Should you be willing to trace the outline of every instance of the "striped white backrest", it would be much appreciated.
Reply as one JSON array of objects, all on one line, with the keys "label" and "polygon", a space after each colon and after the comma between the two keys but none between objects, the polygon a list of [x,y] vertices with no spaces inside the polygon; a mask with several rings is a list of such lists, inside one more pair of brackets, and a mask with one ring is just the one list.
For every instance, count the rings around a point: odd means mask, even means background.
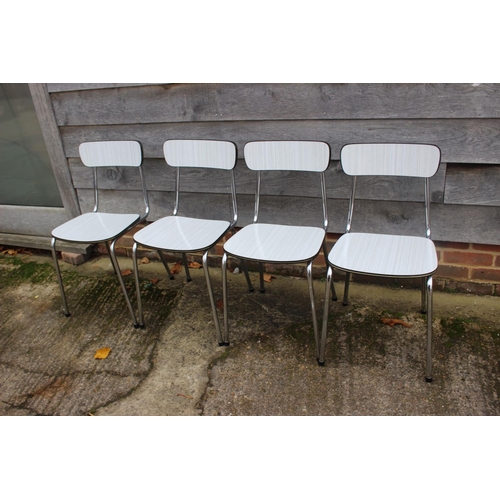
[{"label": "striped white backrest", "polygon": [[394,176],[430,177],[436,173],[440,162],[440,151],[437,146],[421,144],[349,144],[342,147],[340,156],[342,168],[349,175],[371,175]]},{"label": "striped white backrest", "polygon": [[104,141],[100,142],[88,142],[80,144],[79,149],[80,156],[83,164],[89,167],[101,167],[120,166],[139,167],[142,163],[142,151],[140,143],[136,141]]},{"label": "striped white backrest", "polygon": [[234,168],[236,163],[236,147],[234,143],[226,141],[206,140],[169,140],[164,143],[163,147],[165,159],[168,164],[173,167],[192,167],[215,168],[219,169],[230,170]]},{"label": "striped white backrest", "polygon": [[244,148],[244,153],[245,161],[249,169],[258,171],[267,170],[278,170],[299,171],[322,172],[326,170],[329,164],[330,158],[330,148],[328,144],[323,142],[301,141],[257,141],[247,143]]}]

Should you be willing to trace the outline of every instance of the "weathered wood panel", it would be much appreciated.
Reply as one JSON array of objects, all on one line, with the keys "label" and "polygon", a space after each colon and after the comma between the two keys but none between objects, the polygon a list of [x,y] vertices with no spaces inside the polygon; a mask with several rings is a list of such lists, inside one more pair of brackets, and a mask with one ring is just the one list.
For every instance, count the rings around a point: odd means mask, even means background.
[{"label": "weathered wood panel", "polygon": [[105,140],[138,140],[143,144],[145,158],[163,158],[162,146],[166,139],[195,139],[228,140],[237,144],[239,158],[243,157],[243,147],[246,142],[260,140],[317,140],[329,143],[333,160],[339,160],[341,147],[347,143],[364,142],[406,142],[435,144],[440,147],[442,154],[442,161],[446,163],[491,163],[498,164],[500,160],[500,120],[355,120],[321,121],[311,121],[219,122],[101,126],[97,127],[61,127],[61,131],[66,157],[78,157],[78,147],[81,142]]},{"label": "weathered wood panel", "polygon": [[[52,100],[59,125],[106,125],[117,124],[209,121],[318,120],[387,119],[500,118],[500,84],[328,84],[170,84],[119,88],[120,84],[109,84],[110,89],[98,89],[102,84],[92,84],[83,88],[91,88],[99,90],[53,93]],[[79,84],[51,84],[50,91],[77,89]]]},{"label": "weathered wood panel", "polygon": [[[492,221],[500,221],[500,208],[479,206],[432,204],[431,213],[432,236],[435,241],[468,242],[478,242],[486,244],[500,244],[500,224],[492,224]],[[353,230],[365,232],[379,231],[388,234],[402,234],[425,235],[424,208],[422,203],[360,200],[356,203],[353,226]],[[259,220],[263,222],[276,223],[281,221],[280,214],[285,215],[291,223],[322,227],[321,202],[316,198],[303,198],[290,200],[287,196],[263,197]],[[208,205],[200,203],[199,196],[195,193],[185,193],[181,200],[181,213],[203,218],[230,216],[230,201],[228,195],[208,194]],[[102,209],[123,212],[133,211],[134,203],[140,206],[139,193],[124,191],[114,192],[103,192]],[[348,200],[333,199],[328,201],[329,232],[344,233],[348,206]],[[155,191],[150,193],[151,215],[148,220],[153,221],[172,213],[173,201],[173,193]],[[238,200],[238,228],[252,222],[254,206],[254,198],[250,195],[239,195]],[[93,200],[91,190],[78,190],[79,198],[83,209],[91,211]]]},{"label": "weathered wood panel", "polygon": [[[359,199],[414,201],[424,201],[424,191],[422,179],[399,178],[395,177],[375,178],[370,176],[358,178],[356,192]],[[262,175],[262,194],[278,196],[321,197],[319,175],[297,172],[267,172]],[[185,192],[212,193],[230,193],[229,173],[214,170],[192,169],[185,168],[181,173],[181,190]],[[173,191],[175,183],[175,171],[161,159],[146,159],[143,164],[147,188],[152,191]],[[138,175],[130,169],[110,168],[99,170],[98,181],[100,188],[118,190],[141,190],[141,185]],[[333,162],[325,174],[328,198],[348,199],[351,191],[351,178],[344,174],[338,162]],[[256,185],[256,174],[247,168],[243,160],[239,160],[235,170],[235,181],[238,194],[254,194]],[[84,166],[79,159],[73,158],[69,162],[74,185],[78,189],[91,189],[93,185],[93,174],[90,168]],[[431,180],[431,201],[436,202],[443,202],[444,185],[447,165],[441,164],[439,170]]]},{"label": "weathered wood panel", "polygon": [[152,85],[156,85],[158,84],[146,83],[47,83],[48,93],[59,92],[68,92],[75,91],[90,90],[112,88],[135,87],[139,86]]},{"label": "weathered wood panel", "polygon": [[57,126],[51,102],[45,84],[29,84],[30,91],[32,95],[34,105],[51,163],[55,176],[61,198],[68,218],[74,217],[80,214],[80,210],[72,184],[67,160],[65,156],[59,130]]},{"label": "weathered wood panel", "polygon": [[459,165],[452,165],[449,169],[446,180],[445,203],[475,205],[500,206],[500,165],[496,166],[472,165],[467,166]]}]

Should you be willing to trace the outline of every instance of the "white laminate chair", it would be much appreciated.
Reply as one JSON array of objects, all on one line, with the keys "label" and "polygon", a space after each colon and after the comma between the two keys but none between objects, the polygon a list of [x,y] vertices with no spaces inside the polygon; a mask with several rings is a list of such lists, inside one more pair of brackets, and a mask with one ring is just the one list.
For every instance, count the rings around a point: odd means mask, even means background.
[{"label": "white laminate chair", "polygon": [[[57,240],[86,244],[105,243],[115,272],[117,276],[135,327],[139,327],[124,283],[115,253],[115,244],[118,239],[136,225],[146,219],[149,212],[149,202],[142,167],[143,154],[141,144],[136,141],[104,141],[100,142],[88,142],[80,144],[79,151],[82,162],[85,166],[93,168],[94,188],[94,208],[92,212],[82,214],[55,228],[52,232],[52,253],[62,298],[64,314],[70,316],[56,253],[56,244]],[[144,214],[128,214],[99,212],[98,169],[108,167],[131,167],[137,170],[141,180],[145,209]]]},{"label": "white laminate chair", "polygon": [[[310,298],[317,356],[319,355],[319,340],[312,277],[312,263],[321,250],[326,250],[324,243],[328,225],[326,201],[325,173],[330,161],[330,148],[327,143],[308,141],[257,141],[248,143],[244,146],[244,158],[249,169],[257,172],[257,185],[255,195],[255,209],[253,223],[246,226],[239,231],[224,244],[224,252],[222,262],[224,318],[224,344],[229,345],[227,286],[227,263],[228,255],[242,260],[250,291],[253,291],[244,262],[248,260],[259,262],[261,292],[264,292],[262,269],[262,263],[306,263]],[[314,227],[291,225],[291,217],[279,224],[258,223],[262,172],[265,171],[295,171],[310,172],[318,177],[318,187],[321,186],[323,209],[323,227]]]},{"label": "white laminate chair", "polygon": [[[166,162],[169,166],[176,168],[175,201],[173,215],[162,218],[145,227],[134,235],[133,256],[140,325],[144,327],[144,321],[140,289],[137,259],[137,251],[138,245],[156,250],[160,257],[170,278],[173,279],[163,252],[181,253],[183,258],[187,280],[191,281],[186,253],[203,252],[203,268],[205,275],[219,345],[223,345],[220,327],[211,284],[208,266],[208,253],[216,244],[237,223],[237,210],[234,174],[237,156],[236,146],[232,142],[211,140],[169,140],[164,143],[163,149]],[[214,169],[225,170],[230,173],[231,206],[232,221],[224,220],[203,219],[178,215],[180,191],[180,170],[188,167],[199,169]],[[207,213],[212,213],[206,203],[204,207]],[[199,203],[204,203],[200,198]]]},{"label": "white laminate chair", "polygon": [[[432,277],[438,266],[437,256],[434,244],[431,239],[430,218],[430,178],[436,173],[440,162],[440,151],[437,146],[421,144],[349,144],[342,148],[340,158],[343,171],[352,177],[352,188],[348,213],[346,231],[334,245],[327,258],[328,268],[325,296],[324,315],[319,360],[320,365],[324,364],[328,322],[330,285],[334,268],[346,272],[343,304],[347,305],[350,275],[354,273],[375,276],[406,278],[422,278],[422,312],[427,312],[427,338],[426,381],[432,382]],[[397,176],[422,178],[425,209],[425,237],[351,232],[357,176]]]}]

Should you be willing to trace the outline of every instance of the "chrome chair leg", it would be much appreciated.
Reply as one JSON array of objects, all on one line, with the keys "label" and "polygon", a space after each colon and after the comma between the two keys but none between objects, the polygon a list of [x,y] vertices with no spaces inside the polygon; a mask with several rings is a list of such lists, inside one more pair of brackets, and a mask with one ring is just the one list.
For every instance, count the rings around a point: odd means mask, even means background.
[{"label": "chrome chair leg", "polygon": [[158,250],[158,253],[163,264],[166,270],[168,276],[170,280],[173,280],[174,278],[169,268],[168,263],[165,256],[162,251]]},{"label": "chrome chair leg", "polygon": [[261,262],[259,262],[259,268],[260,286],[260,291],[261,293],[265,293],[264,279],[263,274],[263,263]]},{"label": "chrome chair leg", "polygon": [[[336,293],[333,278],[331,281],[331,287],[332,299],[333,301],[337,301],[338,299]],[[325,261],[325,262],[328,262],[327,259],[328,253],[326,243],[325,241],[323,244],[323,250]],[[327,264],[327,273],[330,266]]]},{"label": "chrome chair leg", "polygon": [[424,315],[427,311],[427,277],[423,277],[425,278],[422,278],[421,289],[421,311]]},{"label": "chrome chair leg", "polygon": [[225,251],[222,258],[222,279],[223,301],[223,312],[224,330],[224,334],[223,345],[228,346],[229,344],[229,338],[228,315],[227,287],[227,257],[228,257]]},{"label": "chrome chair leg", "polygon": [[69,311],[66,298],[60,270],[55,247],[56,243],[56,238],[53,237],[51,241],[51,249],[58,281],[61,294],[63,309],[65,316],[68,317],[71,315]]},{"label": "chrome chair leg", "polygon": [[187,282],[191,282],[192,280],[190,275],[189,268],[188,264],[187,257],[186,253],[182,253],[182,256],[185,269]]},{"label": "chrome chair leg", "polygon": [[203,255],[202,261],[203,263],[203,268],[206,280],[212,310],[216,331],[217,336],[217,340],[220,346],[225,345],[222,339],[221,331],[218,317],[210,278],[208,263],[208,256],[209,250],[206,250]]},{"label": "chrome chair leg", "polygon": [[118,280],[125,298],[126,302],[133,320],[134,328],[138,328],[140,326],[137,322],[136,317],[129,298],[121,273],[120,268],[117,261],[114,248],[115,248],[116,240],[113,240],[109,247],[110,249],[110,258],[117,275]]},{"label": "chrome chair leg", "polygon": [[426,291],[427,295],[427,352],[426,375],[425,382],[432,382],[433,378],[432,377],[432,327],[433,305],[432,299],[433,285],[433,280],[432,276],[429,276],[426,281],[427,281]]},{"label": "chrome chair leg", "polygon": [[138,311],[139,327],[144,328],[145,326],[143,314],[142,302],[140,288],[139,274],[138,270],[137,253],[137,248],[138,246],[136,242],[134,242],[132,249],[133,269],[135,282]]},{"label": "chrome chair leg", "polygon": [[330,283],[332,280],[333,270],[329,265],[328,268],[325,288],[324,311],[323,315],[322,332],[321,341],[319,350],[318,363],[320,366],[324,366],[325,362],[325,352],[327,332],[329,311],[329,305]]},{"label": "chrome chair leg", "polygon": [[349,305],[348,304],[348,297],[350,281],[351,273],[346,273],[345,280],[345,284],[343,302],[341,303],[345,306]]},{"label": "chrome chair leg", "polygon": [[247,264],[246,266],[246,261],[242,259],[241,262],[242,267],[244,272],[248,287],[249,291],[250,292],[254,292],[254,288],[251,282],[248,271]]},{"label": "chrome chair leg", "polygon": [[316,313],[314,292],[312,274],[312,270],[313,262],[312,260],[308,262],[306,270],[307,275],[309,292],[311,305],[313,324],[315,340],[316,350],[316,355],[319,359],[319,336],[317,318]]}]

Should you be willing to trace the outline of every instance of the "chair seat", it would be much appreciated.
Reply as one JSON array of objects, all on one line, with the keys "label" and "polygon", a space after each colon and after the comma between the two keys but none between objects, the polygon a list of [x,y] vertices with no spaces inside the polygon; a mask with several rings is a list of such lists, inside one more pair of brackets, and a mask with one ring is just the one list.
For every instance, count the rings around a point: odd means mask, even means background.
[{"label": "chair seat", "polygon": [[391,235],[364,233],[349,233],[344,235],[336,242],[328,256],[328,260],[332,266],[344,271],[372,275],[380,275],[392,277],[420,277],[430,275],[436,271],[438,265],[435,247],[432,241],[423,237]]},{"label": "chair seat", "polygon": [[109,213],[89,212],[81,215],[59,226],[52,231],[52,236],[61,240],[86,243],[94,243],[101,242],[113,239],[125,231],[140,219],[140,214],[117,214]]},{"label": "chair seat", "polygon": [[175,216],[169,216],[158,220],[137,232],[134,236],[135,241],[140,245],[161,250],[168,250],[178,252],[198,251],[207,249],[213,246],[222,235],[226,232],[230,225],[229,221],[217,220],[209,220]]},{"label": "chair seat", "polygon": [[321,249],[325,234],[324,229],[313,227],[295,226],[255,223],[244,227],[228,240],[224,245],[224,250],[230,254],[241,258],[263,262],[285,262],[289,263],[306,261],[315,257]]}]

